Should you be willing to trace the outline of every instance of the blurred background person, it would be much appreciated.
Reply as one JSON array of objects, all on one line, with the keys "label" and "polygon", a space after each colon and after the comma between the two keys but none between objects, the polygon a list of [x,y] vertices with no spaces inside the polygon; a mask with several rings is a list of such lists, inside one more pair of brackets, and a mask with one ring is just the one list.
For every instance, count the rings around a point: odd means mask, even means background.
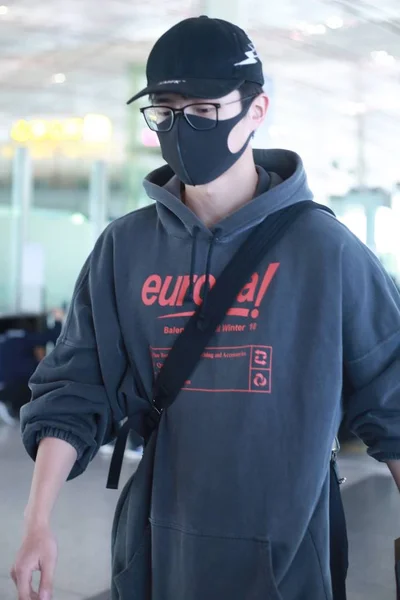
[{"label": "blurred background person", "polygon": [[28,386],[29,380],[37,367],[46,354],[46,350],[49,344],[54,345],[61,332],[64,313],[60,310],[55,310],[52,314],[55,323],[41,332],[32,331],[32,324],[29,320],[21,321],[21,328],[7,330],[0,337],[0,421],[7,425],[14,425],[18,422],[20,410],[30,399],[30,390]]}]

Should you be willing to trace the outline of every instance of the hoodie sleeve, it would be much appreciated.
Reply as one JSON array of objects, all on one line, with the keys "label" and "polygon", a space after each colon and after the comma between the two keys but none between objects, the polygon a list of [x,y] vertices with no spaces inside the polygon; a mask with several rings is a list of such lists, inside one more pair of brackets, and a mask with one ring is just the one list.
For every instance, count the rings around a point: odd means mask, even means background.
[{"label": "hoodie sleeve", "polygon": [[374,254],[356,239],[352,238],[344,251],[343,272],[343,336],[344,372],[349,384],[349,394],[345,399],[345,404],[348,427],[367,445],[369,454],[377,460],[382,462],[392,459],[400,459],[400,295],[392,280],[388,275]]},{"label": "hoodie sleeve", "polygon": [[32,401],[21,410],[22,440],[30,456],[35,459],[39,442],[45,437],[56,437],[69,443],[78,451],[77,461],[70,475],[70,480],[83,472],[101,445],[114,438],[116,425],[126,416],[126,395],[121,393],[121,389],[129,387],[129,395],[134,397],[132,380],[127,381],[130,370],[127,365],[126,354],[122,340],[116,311],[114,294],[111,250],[100,242],[86,263],[78,279],[69,313],[61,335],[54,350],[42,361],[31,379]]}]

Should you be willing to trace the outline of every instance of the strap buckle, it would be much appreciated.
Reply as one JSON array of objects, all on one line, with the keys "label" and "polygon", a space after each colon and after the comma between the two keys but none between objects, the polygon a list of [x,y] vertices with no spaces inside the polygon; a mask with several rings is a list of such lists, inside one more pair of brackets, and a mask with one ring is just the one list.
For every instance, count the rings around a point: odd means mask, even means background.
[{"label": "strap buckle", "polygon": [[335,463],[336,463],[337,459],[337,457],[341,449],[341,446],[338,437],[335,437],[332,448],[331,457],[331,461]]},{"label": "strap buckle", "polygon": [[335,438],[332,449],[331,456],[331,464],[334,470],[337,481],[339,485],[341,485],[346,482],[346,478],[344,477],[340,477],[339,471],[337,463],[337,457],[341,449],[341,446],[338,437],[335,437]]}]

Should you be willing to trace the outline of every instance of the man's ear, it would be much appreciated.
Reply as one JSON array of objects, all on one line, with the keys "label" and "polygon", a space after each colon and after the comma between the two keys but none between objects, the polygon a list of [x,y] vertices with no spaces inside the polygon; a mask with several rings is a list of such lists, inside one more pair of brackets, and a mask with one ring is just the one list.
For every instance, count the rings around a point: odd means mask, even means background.
[{"label": "man's ear", "polygon": [[269,105],[269,97],[265,94],[261,94],[255,98],[251,106],[249,113],[249,117],[252,123],[253,128],[254,132],[259,128],[264,121],[266,117],[268,111]]}]

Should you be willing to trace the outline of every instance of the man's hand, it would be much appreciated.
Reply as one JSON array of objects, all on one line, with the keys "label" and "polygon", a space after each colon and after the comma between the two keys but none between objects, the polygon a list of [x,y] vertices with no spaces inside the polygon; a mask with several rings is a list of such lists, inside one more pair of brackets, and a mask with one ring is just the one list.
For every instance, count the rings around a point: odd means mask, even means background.
[{"label": "man's hand", "polygon": [[[52,594],[54,575],[57,559],[57,545],[53,534],[48,526],[41,526],[34,529],[28,529],[11,572],[11,576],[17,588],[18,594],[18,600],[51,600]],[[38,592],[32,589],[32,579],[34,571],[40,571],[40,584]]]},{"label": "man's hand", "polygon": [[[73,446],[63,440],[47,437],[40,442],[36,457],[36,461],[29,500],[25,512],[25,535],[14,565],[11,571],[11,575],[17,587],[18,593],[18,600],[50,600],[52,591],[55,568],[57,560],[57,545],[50,527],[50,518],[53,507],[63,484],[66,480],[77,458],[77,452]],[[38,594],[32,588],[32,576],[35,571],[40,571],[40,585]]]}]

